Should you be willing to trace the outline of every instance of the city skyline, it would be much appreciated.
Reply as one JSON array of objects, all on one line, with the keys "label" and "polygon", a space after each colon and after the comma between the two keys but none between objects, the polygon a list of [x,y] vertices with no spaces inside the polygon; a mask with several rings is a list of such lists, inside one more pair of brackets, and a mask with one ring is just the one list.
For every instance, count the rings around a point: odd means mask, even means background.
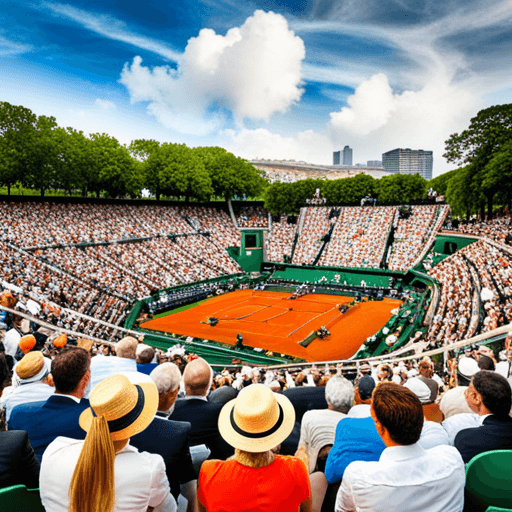
[{"label": "city skyline", "polygon": [[495,104],[512,103],[512,78],[508,72],[512,57],[512,6],[509,1],[487,2],[394,1],[310,0],[301,3],[284,0],[237,2],[230,0],[181,1],[172,5],[162,0],[142,4],[112,0],[97,2],[71,0],[64,2],[2,0],[0,39],[0,100],[31,108],[37,115],[54,115],[61,126],[71,126],[86,133],[107,132],[125,144],[138,137],[197,146],[219,145],[244,158],[291,159],[330,165],[333,152],[347,145],[357,151],[356,161],[375,160],[391,148],[425,148],[434,151],[434,177],[455,167],[443,159],[444,142],[452,133],[465,129],[479,110]]}]

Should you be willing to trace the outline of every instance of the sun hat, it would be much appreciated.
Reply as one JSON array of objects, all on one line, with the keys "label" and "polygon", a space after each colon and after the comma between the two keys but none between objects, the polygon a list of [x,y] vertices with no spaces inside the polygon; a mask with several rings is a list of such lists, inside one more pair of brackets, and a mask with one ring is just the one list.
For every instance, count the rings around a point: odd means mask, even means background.
[{"label": "sun hat", "polygon": [[241,390],[237,398],[225,404],[220,413],[218,423],[220,434],[226,442],[235,448],[252,453],[264,452],[278,445],[287,438],[292,431],[295,423],[295,410],[289,399],[283,395],[273,393],[265,384],[253,384]]},{"label": "sun hat", "polygon": [[79,419],[80,427],[87,432],[90,430],[94,416],[103,415],[108,423],[110,433],[113,440],[124,440],[144,430],[153,420],[157,410],[159,397],[156,385],[151,380],[145,380],[133,385],[127,376],[119,374],[108,377],[95,386],[90,395],[90,403],[91,407],[83,411]]},{"label": "sun hat", "polygon": [[42,353],[38,351],[34,351],[27,354],[19,361],[14,370],[14,378],[17,383],[27,384],[33,382],[38,382],[44,379],[50,371],[51,367],[51,360],[44,357]]}]

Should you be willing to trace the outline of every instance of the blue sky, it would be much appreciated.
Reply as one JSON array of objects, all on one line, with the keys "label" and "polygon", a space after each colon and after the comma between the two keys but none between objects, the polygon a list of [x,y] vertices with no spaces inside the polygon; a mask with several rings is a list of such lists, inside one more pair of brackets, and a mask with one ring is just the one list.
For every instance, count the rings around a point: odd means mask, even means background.
[{"label": "blue sky", "polygon": [[511,1],[424,0],[362,0],[244,1],[226,0],[129,2],[124,0],[80,1],[1,0],[0,21],[0,101],[24,105],[38,114],[54,115],[61,126],[72,126],[87,133],[107,132],[126,144],[137,137],[197,145],[220,145],[245,158],[293,159],[326,164],[332,163],[332,151],[353,146],[355,162],[380,159],[383,152],[399,147],[434,150],[434,176],[453,168],[442,159],[444,143],[451,133],[464,129],[478,110],[496,104],[512,102],[512,5]]}]

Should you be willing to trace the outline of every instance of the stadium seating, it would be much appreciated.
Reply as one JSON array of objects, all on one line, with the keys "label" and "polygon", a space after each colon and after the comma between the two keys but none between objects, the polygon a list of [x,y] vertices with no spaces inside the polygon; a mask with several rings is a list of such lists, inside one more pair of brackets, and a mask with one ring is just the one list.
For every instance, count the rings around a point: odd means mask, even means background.
[{"label": "stadium seating", "polygon": [[41,502],[39,493],[39,489],[29,490],[22,484],[0,489],[0,510],[3,512],[46,512]]}]

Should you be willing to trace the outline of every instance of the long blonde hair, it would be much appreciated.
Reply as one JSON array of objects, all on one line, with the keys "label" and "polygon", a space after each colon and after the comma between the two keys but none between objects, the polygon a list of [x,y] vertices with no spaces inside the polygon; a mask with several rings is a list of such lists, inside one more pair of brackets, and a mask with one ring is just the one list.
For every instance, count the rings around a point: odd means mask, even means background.
[{"label": "long blonde hair", "polygon": [[115,477],[114,473],[115,455],[114,444],[110,434],[107,422],[104,416],[93,417],[91,428],[87,435],[73,474],[69,490],[69,512],[112,512],[115,498]]}]

